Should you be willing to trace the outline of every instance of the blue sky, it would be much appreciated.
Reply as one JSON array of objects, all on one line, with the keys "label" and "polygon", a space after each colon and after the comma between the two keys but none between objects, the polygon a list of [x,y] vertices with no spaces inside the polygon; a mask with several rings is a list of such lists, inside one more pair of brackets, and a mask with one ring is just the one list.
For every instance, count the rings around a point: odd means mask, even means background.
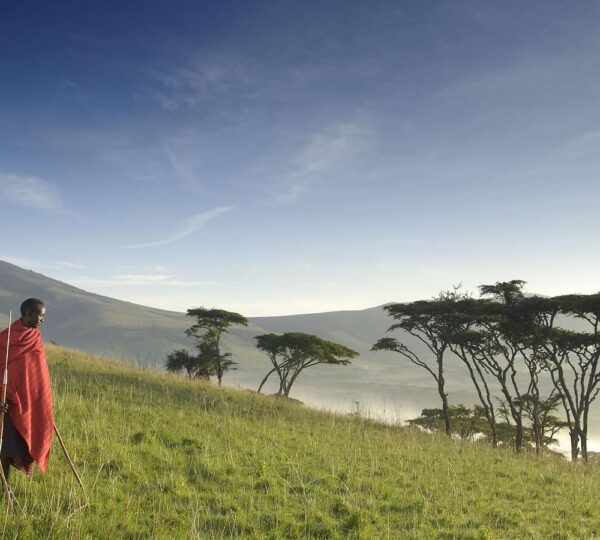
[{"label": "blue sky", "polygon": [[600,168],[600,6],[597,2],[334,1],[6,2],[0,8],[0,220],[5,239],[0,243],[0,258],[92,291],[147,305],[179,310],[201,305],[231,309],[251,316],[365,308],[388,302],[426,298],[461,281],[469,291],[480,284],[517,278],[527,280],[529,290],[545,294],[598,291]]}]

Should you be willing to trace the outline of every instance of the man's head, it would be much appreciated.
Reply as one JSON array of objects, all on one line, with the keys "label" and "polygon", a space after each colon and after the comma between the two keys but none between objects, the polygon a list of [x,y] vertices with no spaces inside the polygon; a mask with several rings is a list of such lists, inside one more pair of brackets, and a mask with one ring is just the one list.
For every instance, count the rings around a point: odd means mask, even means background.
[{"label": "man's head", "polygon": [[22,303],[20,308],[21,314],[21,320],[24,325],[31,328],[38,328],[44,320],[45,316],[45,305],[41,300],[34,298],[29,298]]}]

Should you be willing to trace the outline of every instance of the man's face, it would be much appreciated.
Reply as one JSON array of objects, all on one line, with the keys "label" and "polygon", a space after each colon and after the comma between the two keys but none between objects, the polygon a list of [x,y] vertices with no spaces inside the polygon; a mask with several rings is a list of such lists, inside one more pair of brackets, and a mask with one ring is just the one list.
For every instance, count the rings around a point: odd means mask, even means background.
[{"label": "man's face", "polygon": [[22,321],[25,326],[32,328],[36,328],[40,326],[44,322],[46,310],[44,306],[38,309],[28,313],[22,317]]}]

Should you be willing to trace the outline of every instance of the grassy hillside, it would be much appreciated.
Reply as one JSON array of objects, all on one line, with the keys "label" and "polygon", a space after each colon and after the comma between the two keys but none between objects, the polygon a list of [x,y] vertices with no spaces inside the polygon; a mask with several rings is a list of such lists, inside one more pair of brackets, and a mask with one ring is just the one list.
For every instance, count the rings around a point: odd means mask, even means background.
[{"label": "grassy hillside", "polygon": [[[364,408],[381,411],[385,403],[394,414],[406,417],[431,404],[431,396],[435,396],[431,380],[424,371],[398,359],[393,353],[370,353],[371,345],[382,335],[391,322],[380,307],[365,310],[289,316],[252,318],[248,327],[233,328],[231,334],[224,338],[224,349],[233,353],[239,369],[227,375],[227,384],[256,389],[270,365],[265,355],[256,350],[254,336],[269,332],[302,331],[344,344],[358,351],[361,357],[343,369],[321,368],[307,371],[296,383],[293,394],[304,401],[330,408],[350,410],[357,400]],[[48,312],[42,331],[47,342],[51,340],[62,346],[108,356],[145,366],[162,367],[167,354],[175,349],[194,346],[183,331],[192,323],[184,314],[146,307],[90,293],[46,276],[0,261],[0,329],[6,325],[8,308],[16,312],[24,297],[37,296],[47,302]],[[462,368],[457,363],[449,368],[454,371],[455,390],[468,393],[452,395],[453,399],[469,403],[475,400],[474,393],[464,379]],[[190,306],[203,304],[202,298],[190,298]],[[409,402],[411,411],[405,410]]]},{"label": "grassy hillside", "polygon": [[47,304],[48,312],[44,332],[46,339],[55,341],[61,345],[110,356],[140,364],[157,365],[172,350],[187,344],[183,331],[189,324],[183,314],[141,306],[90,293],[38,273],[26,270],[0,260],[0,325],[4,328],[9,308],[17,317],[20,304],[24,299],[32,296],[40,298]]},{"label": "grassy hillside", "polygon": [[[177,348],[193,346],[193,342],[185,336],[184,331],[192,322],[184,314],[142,306],[91,293],[0,260],[0,327],[5,327],[9,308],[16,315],[20,304],[25,298],[33,296],[43,299],[47,303],[48,312],[44,329],[45,338],[63,346],[109,356],[145,366],[162,367],[167,354]],[[256,351],[254,336],[270,332],[302,331],[316,334],[326,339],[337,341],[357,350],[364,356],[374,361],[374,367],[391,355],[370,353],[371,346],[384,333],[390,322],[381,307],[364,310],[288,316],[251,318],[249,326],[233,328],[230,335],[225,337],[224,347],[245,360],[240,367],[240,380],[251,378],[253,387],[262,378],[255,368],[265,362],[264,355]],[[190,307],[203,305],[203,298],[190,298]]]},{"label": "grassy hillside", "polygon": [[33,482],[13,472],[13,485],[22,509],[1,518],[0,539],[53,538],[266,538],[587,538],[600,534],[600,506],[596,503],[600,471],[548,458],[543,460],[431,436],[412,430],[379,425],[362,419],[320,413],[283,400],[209,386],[113,363],[55,347],[49,347],[57,423],[87,486],[87,494],[81,493],[59,451],[55,446],[47,475],[35,474]]}]

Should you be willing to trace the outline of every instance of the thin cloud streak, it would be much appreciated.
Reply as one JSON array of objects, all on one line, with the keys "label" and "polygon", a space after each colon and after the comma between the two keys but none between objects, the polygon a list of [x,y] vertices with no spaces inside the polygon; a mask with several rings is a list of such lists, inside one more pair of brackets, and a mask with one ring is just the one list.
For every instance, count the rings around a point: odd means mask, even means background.
[{"label": "thin cloud streak", "polygon": [[63,204],[56,187],[52,184],[40,178],[32,176],[24,176],[13,174],[0,174],[0,200],[3,199],[23,207],[40,209],[57,212],[63,212]]},{"label": "thin cloud streak", "polygon": [[590,130],[586,131],[566,142],[560,149],[567,160],[572,161],[580,160],[586,158],[596,157],[600,156],[600,128]]},{"label": "thin cloud streak", "polygon": [[147,73],[162,87],[159,91],[151,92],[151,96],[166,110],[173,111],[183,108],[196,108],[210,100],[219,98],[224,94],[236,94],[252,95],[262,92],[266,82],[264,70],[259,64],[244,56],[225,54],[204,54],[199,54],[191,61],[175,67],[170,66],[166,69],[152,69]]},{"label": "thin cloud streak", "polygon": [[323,179],[322,175],[341,165],[347,160],[351,159],[365,150],[370,135],[367,129],[356,124],[348,123],[338,125],[323,132],[313,135],[301,154],[292,161],[293,170],[285,176],[286,188],[276,197],[276,202],[281,203],[293,202],[300,198],[310,186]]},{"label": "thin cloud streak", "polygon": [[133,274],[129,275],[118,275],[105,278],[99,278],[79,277],[70,280],[70,283],[80,286],[112,286],[117,285],[150,286],[215,286],[218,284],[213,281],[186,281],[175,278],[175,276],[168,274]]},{"label": "thin cloud streak", "polygon": [[176,242],[193,234],[201,229],[209,222],[221,215],[230,211],[235,207],[231,206],[222,206],[209,211],[191,216],[188,218],[182,228],[175,234],[167,238],[155,241],[123,246],[126,249],[137,249],[165,245]]},{"label": "thin cloud streak", "polygon": [[61,260],[63,261],[40,261],[24,257],[0,254],[0,260],[26,269],[38,271],[44,271],[60,269],[84,269],[83,265],[73,261]]}]

